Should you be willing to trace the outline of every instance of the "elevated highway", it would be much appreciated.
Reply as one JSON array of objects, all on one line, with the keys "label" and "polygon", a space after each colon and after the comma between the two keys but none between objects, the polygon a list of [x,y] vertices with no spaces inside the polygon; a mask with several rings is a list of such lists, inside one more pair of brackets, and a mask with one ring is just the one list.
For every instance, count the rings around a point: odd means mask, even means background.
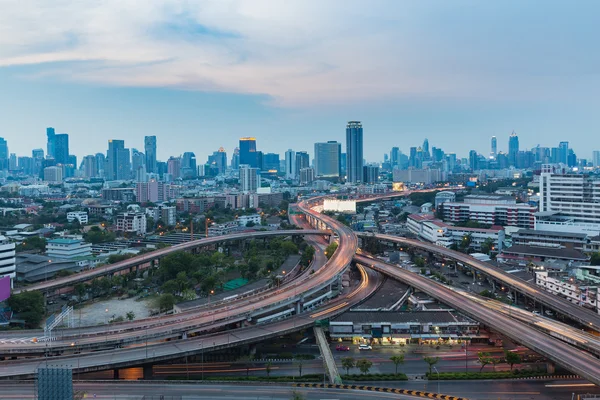
[{"label": "elevated highway", "polygon": [[323,230],[279,230],[275,231],[265,231],[249,232],[205,238],[191,241],[157,250],[119,262],[88,270],[65,277],[58,278],[28,286],[20,289],[13,290],[13,293],[36,290],[46,292],[74,285],[76,283],[89,281],[97,277],[103,276],[126,270],[135,268],[139,266],[153,263],[170,254],[180,251],[191,250],[197,248],[216,244],[231,241],[265,238],[279,236],[329,235],[331,233]]},{"label": "elevated highway", "polygon": [[500,333],[544,356],[553,362],[600,386],[600,360],[586,352],[570,346],[524,323],[463,296],[451,289],[434,281],[403,269],[363,255],[356,255],[354,261],[414,287],[449,305]]},{"label": "elevated highway", "polygon": [[360,238],[372,238],[418,249],[445,257],[459,262],[497,281],[502,282],[505,286],[533,299],[537,302],[562,314],[596,331],[600,332],[600,316],[592,311],[576,305],[560,297],[547,292],[533,284],[527,282],[506,272],[500,268],[478,260],[466,254],[455,251],[430,243],[417,240],[383,234],[357,233]]}]

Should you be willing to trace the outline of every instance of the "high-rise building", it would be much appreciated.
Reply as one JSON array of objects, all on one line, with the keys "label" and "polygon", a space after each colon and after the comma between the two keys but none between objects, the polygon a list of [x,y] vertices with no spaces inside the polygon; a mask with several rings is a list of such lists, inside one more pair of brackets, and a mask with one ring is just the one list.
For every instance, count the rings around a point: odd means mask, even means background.
[{"label": "high-rise building", "polygon": [[329,141],[327,142],[315,143],[314,148],[314,167],[316,176],[328,178],[337,178],[340,176],[341,164],[341,144],[336,141]]},{"label": "high-rise building", "polygon": [[55,144],[55,129],[51,127],[47,127],[49,128],[46,128],[47,142],[47,155],[50,157],[54,158]]},{"label": "high-rise building", "polygon": [[225,173],[227,166],[227,155],[223,147],[220,147],[218,151],[213,152],[213,153],[208,159],[208,164],[214,166],[218,170],[217,174],[221,174]]},{"label": "high-rise building", "polygon": [[231,169],[235,170],[239,169],[240,161],[240,156],[239,154],[240,150],[237,146],[236,148],[234,148],[233,154],[231,160]]},{"label": "high-rise building", "polygon": [[107,152],[105,172],[105,178],[108,180],[121,180],[130,179],[131,169],[130,154],[129,150],[124,147],[124,140],[109,140],[108,143],[109,147]]},{"label": "high-rise building", "polygon": [[315,177],[314,169],[312,168],[304,168],[300,170],[299,178],[300,184],[301,185],[305,185],[309,184],[313,182]]},{"label": "high-rise building", "polygon": [[10,277],[10,281],[11,289],[13,286],[13,282],[16,278],[15,246],[16,247],[15,243],[10,240],[4,236],[0,235],[0,278]]},{"label": "high-rise building", "polygon": [[146,171],[150,173],[157,173],[157,141],[156,136],[145,136],[144,141],[145,159]]},{"label": "high-rise building", "polygon": [[390,154],[390,161],[392,168],[399,167],[400,165],[400,151],[398,147],[392,147]]},{"label": "high-rise building", "polygon": [[18,161],[17,168],[19,170],[25,175],[30,176],[34,174],[34,159],[31,157],[18,157]]},{"label": "high-rise building", "polygon": [[296,174],[299,174],[299,171],[304,168],[309,168],[310,166],[310,161],[308,153],[305,151],[296,152],[295,168]]},{"label": "high-rise building", "polygon": [[288,149],[285,154],[285,167],[286,179],[295,179],[296,177],[295,160],[296,158],[295,153],[292,149]]},{"label": "high-rise building", "polygon": [[593,151],[592,162],[594,167],[596,168],[600,167],[600,151],[596,151]]},{"label": "high-rise building", "polygon": [[[180,173],[182,178],[193,178],[197,176],[197,163],[195,153],[191,152],[184,152],[181,161],[181,169]],[[223,150],[223,154],[217,161],[217,166],[222,165],[225,169],[227,160],[226,159],[226,155]],[[217,153],[221,154],[222,147]]]},{"label": "high-rise building", "polygon": [[558,152],[558,163],[561,163],[567,165],[568,163],[569,147],[569,143],[568,141],[564,141],[559,143]]},{"label": "high-rise building", "polygon": [[69,138],[68,134],[63,133],[61,134],[56,134],[54,137],[54,158],[57,164],[62,164],[64,165],[69,163]]},{"label": "high-rise building", "polygon": [[32,175],[39,176],[44,158],[44,150],[42,149],[33,149],[32,152],[33,164]]},{"label": "high-rise building", "polygon": [[106,156],[102,153],[96,153],[95,156],[97,167],[97,176],[101,177],[105,177],[106,160]]},{"label": "high-rise building", "polygon": [[167,162],[167,166],[168,174],[170,174],[173,179],[177,179],[181,177],[181,162],[183,160],[179,157],[170,157],[168,161]]},{"label": "high-rise building", "polygon": [[0,169],[4,170],[8,169],[9,165],[8,166],[9,154],[7,141],[3,138],[0,138]]},{"label": "high-rise building", "polygon": [[471,171],[475,171],[479,170],[479,157],[478,153],[474,150],[469,151],[469,166]]},{"label": "high-rise building", "polygon": [[264,171],[275,172],[279,172],[280,163],[279,154],[273,153],[267,153],[263,155],[263,161],[262,170]]},{"label": "high-rise building", "polygon": [[379,176],[379,166],[375,165],[365,165],[363,168],[363,173],[362,182],[366,184],[374,184],[378,182]]},{"label": "high-rise building", "polygon": [[146,168],[145,164],[146,160],[145,154],[134,148],[133,148],[131,153],[132,173],[136,180],[137,181],[144,181],[146,174]]},{"label": "high-rise building", "polygon": [[429,143],[427,138],[425,138],[423,144],[422,148],[423,158],[425,160],[429,160],[431,155],[430,156]]},{"label": "high-rise building", "polygon": [[240,164],[248,165],[254,168],[258,168],[259,164],[256,147],[256,138],[252,137],[244,137],[239,139],[240,159]]},{"label": "high-rise building", "polygon": [[9,160],[9,170],[12,171],[16,171],[17,169],[17,158],[16,153],[10,153]]},{"label": "high-rise building", "polygon": [[497,155],[497,140],[496,136],[492,136],[491,141],[491,157],[495,159]]},{"label": "high-rise building", "polygon": [[252,167],[248,165],[240,165],[239,172],[239,179],[240,189],[245,192],[256,192],[260,182],[259,175],[259,169]]},{"label": "high-rise building", "polygon": [[84,176],[88,178],[93,178],[97,176],[98,176],[98,164],[94,155],[88,155],[84,157],[83,162]]},{"label": "high-rise building", "polygon": [[347,170],[347,181],[351,183],[357,183],[361,182],[363,173],[363,129],[360,121],[349,121],[346,128],[346,143],[347,165],[346,172]]},{"label": "high-rise building", "polygon": [[50,166],[52,167],[48,167],[44,168],[44,181],[51,182],[62,182],[63,178],[63,169],[62,167],[54,166]]},{"label": "high-rise building", "polygon": [[517,155],[519,151],[519,141],[518,137],[514,131],[513,131],[509,138],[509,147],[508,145],[509,151],[508,150],[509,165],[512,166],[516,166],[517,164]]}]

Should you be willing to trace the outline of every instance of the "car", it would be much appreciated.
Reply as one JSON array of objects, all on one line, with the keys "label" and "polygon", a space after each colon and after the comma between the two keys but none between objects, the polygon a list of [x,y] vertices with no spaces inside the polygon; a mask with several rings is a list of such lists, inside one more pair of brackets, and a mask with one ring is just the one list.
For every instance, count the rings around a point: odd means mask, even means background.
[{"label": "car", "polygon": [[350,350],[349,346],[343,345],[337,345],[336,347],[336,351],[350,351]]},{"label": "car", "polygon": [[372,346],[367,344],[360,344],[359,346],[359,350],[372,350]]}]

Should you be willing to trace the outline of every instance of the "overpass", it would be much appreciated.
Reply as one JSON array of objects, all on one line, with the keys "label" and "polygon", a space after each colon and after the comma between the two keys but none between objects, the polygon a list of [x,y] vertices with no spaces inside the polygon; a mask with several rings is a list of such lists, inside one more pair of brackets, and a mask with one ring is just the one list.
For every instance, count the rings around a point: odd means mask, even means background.
[{"label": "overpass", "polygon": [[600,332],[600,315],[582,307],[576,305],[560,297],[547,292],[533,284],[527,282],[506,272],[500,268],[485,262],[480,261],[466,254],[455,251],[430,243],[417,240],[383,234],[357,233],[357,236],[364,238],[372,238],[418,249],[450,259],[457,261],[494,279],[502,283],[507,287],[517,291],[533,299],[537,302],[558,312],[596,331]]},{"label": "overpass", "polygon": [[434,281],[396,266],[388,264],[373,258],[357,254],[354,258],[356,262],[414,287],[449,305],[500,333],[523,345],[563,367],[595,384],[600,385],[600,360],[588,353],[570,346],[550,336],[506,315],[463,296],[449,288]]},{"label": "overpass", "polygon": [[65,277],[58,278],[48,281],[13,290],[13,293],[36,290],[43,291],[49,291],[71,286],[77,283],[89,281],[97,277],[112,274],[121,271],[135,268],[142,265],[151,264],[174,252],[190,250],[200,247],[231,241],[265,238],[279,236],[329,235],[330,232],[319,230],[278,230],[276,231],[261,231],[240,233],[228,235],[205,238],[191,241],[157,250],[119,262],[88,270]]}]

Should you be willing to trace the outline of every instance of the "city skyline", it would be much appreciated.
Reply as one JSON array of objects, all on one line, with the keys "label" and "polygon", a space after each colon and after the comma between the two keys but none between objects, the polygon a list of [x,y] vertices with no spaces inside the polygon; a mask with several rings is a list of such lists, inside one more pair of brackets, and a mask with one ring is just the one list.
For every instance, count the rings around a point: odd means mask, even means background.
[{"label": "city skyline", "polygon": [[[544,2],[544,7],[514,1],[484,4],[465,0],[452,3],[374,1],[366,9],[362,2],[306,1],[277,4],[270,2],[196,2],[158,1],[141,8],[131,2],[105,2],[91,8],[68,0],[56,6],[33,2],[31,7],[5,7],[0,18],[0,109],[4,110],[2,134],[15,154],[28,154],[30,143],[44,143],[44,127],[53,126],[70,136],[70,151],[80,157],[103,149],[108,138],[125,140],[128,147],[143,149],[143,136],[157,135],[159,160],[183,153],[189,147],[201,161],[222,145],[230,154],[240,136],[256,136],[263,152],[283,153],[287,148],[312,151],[312,144],[324,140],[343,142],[345,121],[359,120],[365,125],[365,159],[376,162],[394,145],[405,151],[427,137],[431,143],[466,158],[469,151],[461,146],[466,142],[483,155],[489,152],[489,138],[518,132],[522,148],[535,147],[543,136],[546,147],[567,137],[582,158],[592,158],[581,150],[600,148],[597,95],[599,82],[594,73],[600,60],[592,38],[599,29],[593,21],[600,5],[594,2]],[[352,29],[359,15],[362,29]],[[506,151],[504,140],[499,140],[499,150]],[[82,14],[89,23],[80,24]]]}]

